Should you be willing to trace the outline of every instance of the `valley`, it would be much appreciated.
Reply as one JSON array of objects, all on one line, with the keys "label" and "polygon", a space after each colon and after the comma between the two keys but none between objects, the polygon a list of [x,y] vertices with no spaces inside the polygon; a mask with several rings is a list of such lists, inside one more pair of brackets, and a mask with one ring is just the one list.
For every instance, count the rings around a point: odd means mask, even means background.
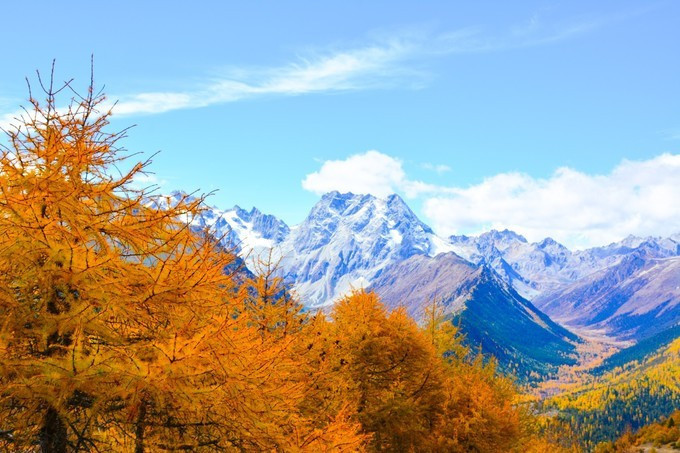
[{"label": "valley", "polygon": [[569,365],[560,366],[555,376],[540,382],[530,390],[530,394],[541,400],[566,392],[576,387],[584,385],[592,378],[592,373],[608,359],[625,348],[631,346],[630,342],[619,341],[606,336],[600,331],[582,328],[580,329],[572,328],[571,331],[584,341],[576,344],[576,363]]}]

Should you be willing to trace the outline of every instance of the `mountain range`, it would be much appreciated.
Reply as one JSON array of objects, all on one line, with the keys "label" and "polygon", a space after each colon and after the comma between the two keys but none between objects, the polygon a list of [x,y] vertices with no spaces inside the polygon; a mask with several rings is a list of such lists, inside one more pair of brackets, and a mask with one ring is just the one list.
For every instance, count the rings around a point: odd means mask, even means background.
[{"label": "mountain range", "polygon": [[675,326],[680,322],[680,233],[667,238],[631,236],[606,246],[573,251],[549,237],[534,243],[512,231],[491,230],[478,236],[439,236],[417,216],[397,194],[384,198],[348,193],[331,192],[322,196],[301,224],[291,226],[254,208],[248,211],[236,206],[226,210],[210,208],[194,223],[201,227],[209,227],[242,257],[249,268],[256,270],[264,262],[277,264],[280,273],[294,288],[301,302],[310,309],[324,309],[353,289],[368,288],[375,290],[389,307],[403,307],[418,320],[425,305],[435,300],[442,302],[452,320],[458,323],[468,341],[497,356],[502,366],[524,375],[549,373],[561,365],[573,363],[575,344],[580,340],[572,332],[596,332],[617,341],[638,342]]}]

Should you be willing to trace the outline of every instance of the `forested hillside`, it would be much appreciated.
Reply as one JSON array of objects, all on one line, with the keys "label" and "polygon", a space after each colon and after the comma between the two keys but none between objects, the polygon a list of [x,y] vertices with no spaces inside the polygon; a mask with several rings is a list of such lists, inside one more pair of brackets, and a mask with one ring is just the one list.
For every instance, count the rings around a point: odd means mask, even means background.
[{"label": "forested hillside", "polygon": [[669,450],[680,451],[680,428],[675,421],[680,419],[680,409],[667,417],[662,417],[659,422],[650,424],[643,427],[635,433],[628,431],[614,441],[602,442],[595,447],[595,453],[626,453],[643,451],[644,452],[665,451]]},{"label": "forested hillside", "polygon": [[588,449],[592,448],[599,442],[615,439],[627,430],[636,431],[641,427],[666,417],[680,406],[680,339],[676,339],[669,345],[641,361],[632,361],[592,380],[569,390],[562,394],[549,399],[545,402],[545,409],[555,408],[559,411],[558,419],[566,423]]}]

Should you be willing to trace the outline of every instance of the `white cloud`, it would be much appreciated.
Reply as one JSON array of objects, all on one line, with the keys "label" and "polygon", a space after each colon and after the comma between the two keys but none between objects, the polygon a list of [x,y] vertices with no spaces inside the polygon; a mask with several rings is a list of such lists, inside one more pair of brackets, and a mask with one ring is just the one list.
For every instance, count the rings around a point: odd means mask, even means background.
[{"label": "white cloud", "polygon": [[608,174],[590,175],[567,167],[559,168],[548,178],[537,178],[521,173],[500,173],[469,187],[440,186],[409,179],[401,160],[377,151],[370,151],[343,159],[324,162],[319,171],[307,175],[302,184],[304,189],[320,194],[334,190],[342,192],[369,193],[382,198],[394,192],[422,200],[425,218],[439,234],[447,236],[451,234],[478,234],[492,228],[499,229],[509,228],[522,234],[534,242],[550,236],[570,247],[581,248],[611,243],[631,234],[642,236],[655,235],[667,236],[680,231],[680,155],[664,154],[646,161],[623,161]]},{"label": "white cloud", "polygon": [[335,190],[342,192],[367,193],[380,197],[385,197],[400,190],[404,183],[406,176],[400,160],[373,150],[362,154],[353,155],[344,160],[330,160],[323,163],[319,171],[307,175],[302,182],[303,188],[317,194],[321,194]]},{"label": "white cloud", "polygon": [[451,167],[447,165],[443,164],[422,163],[421,167],[427,170],[433,171],[438,174],[442,174],[450,171]]},{"label": "white cloud", "polygon": [[331,160],[323,162],[320,170],[307,175],[302,182],[303,188],[319,195],[330,191],[349,192],[360,194],[369,194],[383,198],[393,193],[401,193],[411,199],[427,193],[440,192],[443,188],[424,182],[407,178],[406,174],[403,168],[403,162],[399,159],[371,149],[365,153],[352,155],[343,160]]},{"label": "white cloud", "polygon": [[646,161],[623,161],[611,173],[603,175],[590,175],[568,168],[560,168],[550,178],[541,179],[518,173],[504,173],[485,179],[482,183],[465,188],[448,188],[424,201],[424,213],[440,234],[477,233],[490,228],[509,228],[521,233],[531,240],[538,240],[549,236],[567,245],[579,248],[610,243],[631,234],[643,236],[652,235],[668,235],[680,232],[680,155],[665,154]]}]

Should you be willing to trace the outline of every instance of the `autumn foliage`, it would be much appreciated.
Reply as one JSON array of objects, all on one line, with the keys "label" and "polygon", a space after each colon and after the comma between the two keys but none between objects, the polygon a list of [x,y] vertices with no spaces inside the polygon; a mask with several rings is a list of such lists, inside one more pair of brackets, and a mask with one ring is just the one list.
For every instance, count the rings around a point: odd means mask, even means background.
[{"label": "autumn foliage", "polygon": [[71,90],[68,83],[62,88],[44,87],[46,102],[31,99],[31,106],[7,134],[8,143],[0,158],[0,445],[7,451],[365,451],[530,451],[542,441],[534,436],[533,419],[516,405],[514,385],[481,360],[471,361],[450,323],[444,323],[435,305],[421,327],[400,310],[388,313],[374,294],[359,291],[338,302],[330,314],[306,314],[270,266],[263,266],[254,278],[245,278],[231,253],[208,231],[197,231],[191,223],[203,210],[203,197],[167,198],[133,184],[136,177],[146,171],[150,161],[134,164],[118,144],[125,133],[107,133],[109,111],[100,112],[104,99],[91,88],[84,97],[74,92],[68,109],[57,109],[57,94]]}]

